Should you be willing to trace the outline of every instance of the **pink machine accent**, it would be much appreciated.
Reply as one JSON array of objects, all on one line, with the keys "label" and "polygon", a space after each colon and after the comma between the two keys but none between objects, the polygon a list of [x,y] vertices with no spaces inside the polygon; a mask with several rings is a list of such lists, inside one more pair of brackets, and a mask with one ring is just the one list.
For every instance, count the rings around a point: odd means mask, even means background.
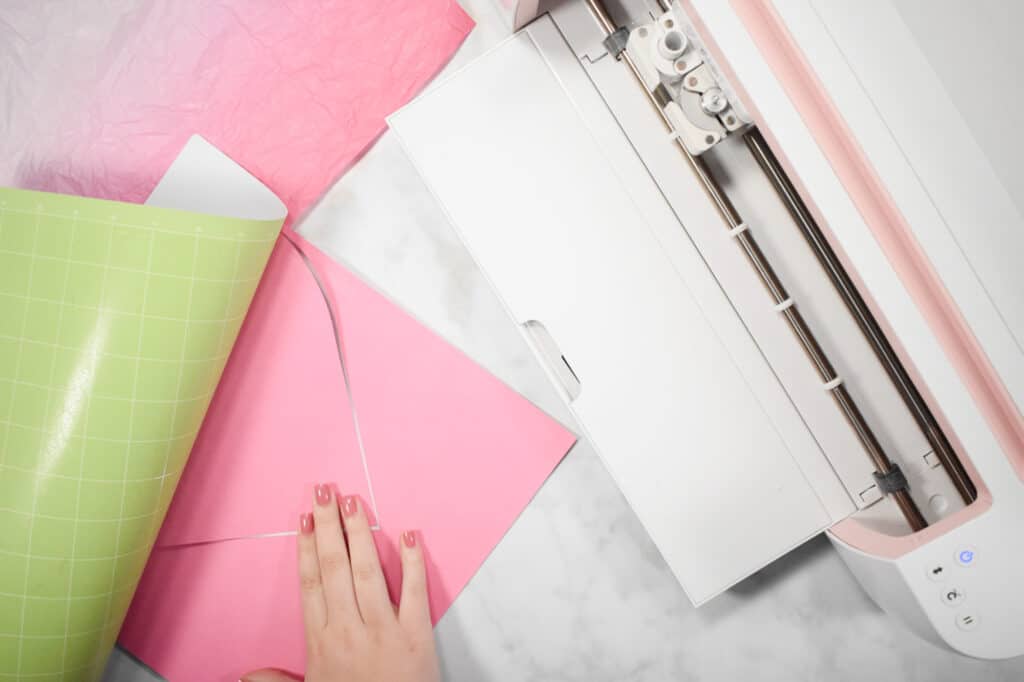
[{"label": "pink machine accent", "polygon": [[[924,254],[899,210],[801,51],[787,31],[770,0],[747,2],[729,0],[790,97],[800,110],[807,124],[897,272],[924,314],[964,382],[968,386],[1017,473],[1024,481],[1024,421],[1007,390],[930,262]],[[971,454],[958,447],[960,456],[969,461]],[[799,177],[779,151],[794,179]],[[912,360],[904,355],[903,361],[912,368]],[[719,55],[722,64],[728,63],[723,54]],[[771,132],[763,126],[762,131],[768,136]]]},{"label": "pink machine accent", "polygon": [[[898,209],[843,120],[768,0],[749,2],[729,0],[796,105],[899,275],[919,306],[998,436],[1020,475],[1024,476],[1024,425],[1011,399],[926,257],[922,253]],[[831,533],[858,549],[888,557],[898,557],[984,512],[991,504],[991,495],[943,413],[937,406],[920,374],[865,287],[860,289],[956,449],[979,492],[974,503],[915,534],[897,537],[874,532],[852,516],[831,528]],[[854,279],[860,285],[858,272],[852,268],[813,199],[723,53],[688,0],[682,3],[702,33],[708,48],[744,100],[756,124],[771,145]]]}]

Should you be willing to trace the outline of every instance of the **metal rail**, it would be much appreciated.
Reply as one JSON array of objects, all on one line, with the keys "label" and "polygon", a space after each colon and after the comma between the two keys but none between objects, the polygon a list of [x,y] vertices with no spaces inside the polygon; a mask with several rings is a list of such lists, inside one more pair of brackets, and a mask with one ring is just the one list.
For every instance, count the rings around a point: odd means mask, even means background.
[{"label": "metal rail", "polygon": [[[772,299],[817,370],[819,376],[857,436],[880,476],[885,476],[897,469],[880,444],[870,426],[837,375],[831,363],[740,215],[703,160],[692,155],[677,138],[678,147],[730,231],[756,271]],[[918,531],[929,525],[905,487],[893,491],[891,495],[913,531]],[[673,131],[672,125],[663,108],[658,96],[647,87],[637,66],[625,50],[619,57],[626,64],[669,132]],[[588,7],[606,35],[610,35],[618,29],[600,0],[586,0]]]},{"label": "metal rail", "polygon": [[976,497],[976,490],[945,435],[872,313],[809,210],[759,130],[754,127],[742,136],[748,148],[763,170],[863,334],[934,452],[944,467],[965,504],[971,503]]}]

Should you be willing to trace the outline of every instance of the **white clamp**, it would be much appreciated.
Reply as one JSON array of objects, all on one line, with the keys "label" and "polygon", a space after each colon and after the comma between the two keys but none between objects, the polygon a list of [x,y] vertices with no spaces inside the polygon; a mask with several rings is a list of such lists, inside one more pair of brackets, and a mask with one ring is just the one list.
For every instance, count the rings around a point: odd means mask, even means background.
[{"label": "white clamp", "polygon": [[774,310],[777,312],[782,312],[788,309],[794,305],[794,298],[790,297],[779,303],[774,306]]},{"label": "white clamp", "polygon": [[730,237],[736,237],[749,229],[747,223],[741,222],[735,227],[729,230],[728,233]]}]

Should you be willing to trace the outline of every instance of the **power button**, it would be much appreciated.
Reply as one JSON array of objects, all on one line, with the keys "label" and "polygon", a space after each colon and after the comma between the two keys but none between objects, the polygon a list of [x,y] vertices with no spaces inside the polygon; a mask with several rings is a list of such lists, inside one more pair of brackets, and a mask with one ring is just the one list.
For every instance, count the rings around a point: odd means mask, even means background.
[{"label": "power button", "polygon": [[965,547],[957,551],[955,557],[956,561],[960,566],[967,567],[974,565],[977,560],[977,555],[975,550],[969,547]]}]

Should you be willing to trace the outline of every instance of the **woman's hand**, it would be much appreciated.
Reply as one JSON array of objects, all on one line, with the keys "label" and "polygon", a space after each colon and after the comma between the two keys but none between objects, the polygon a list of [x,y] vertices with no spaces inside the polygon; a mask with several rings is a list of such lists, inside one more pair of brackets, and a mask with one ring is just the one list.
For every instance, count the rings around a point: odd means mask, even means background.
[{"label": "woman's hand", "polygon": [[[400,544],[403,573],[400,606],[392,606],[366,514],[357,497],[345,497],[338,501],[328,485],[317,485],[314,492],[314,513],[301,515],[298,539],[298,560],[307,649],[306,682],[439,682],[440,676],[435,650],[428,603],[423,555],[416,532],[403,532]],[[296,678],[271,670],[264,670],[246,674],[242,679],[246,682],[285,682]]]}]

